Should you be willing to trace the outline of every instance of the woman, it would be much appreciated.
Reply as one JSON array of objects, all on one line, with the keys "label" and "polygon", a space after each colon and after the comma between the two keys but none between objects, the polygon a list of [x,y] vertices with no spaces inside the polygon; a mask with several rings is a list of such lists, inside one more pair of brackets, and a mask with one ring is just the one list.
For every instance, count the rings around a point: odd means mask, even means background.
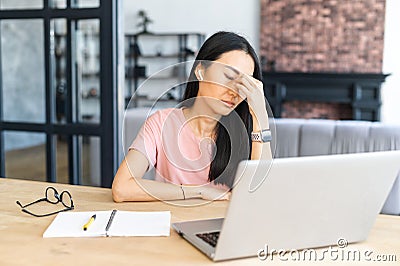
[{"label": "woman", "polygon": [[[211,200],[229,198],[229,191],[233,184],[233,179],[237,165],[241,160],[250,159],[254,160],[271,158],[269,139],[262,138],[270,133],[263,88],[260,64],[255,52],[246,39],[234,33],[228,32],[218,32],[207,39],[200,49],[192,68],[180,108],[172,108],[159,111],[147,119],[129,150],[114,179],[112,188],[113,198],[116,202],[129,201],[178,200],[196,198]],[[142,178],[151,165],[156,167],[156,180],[147,180]]]}]

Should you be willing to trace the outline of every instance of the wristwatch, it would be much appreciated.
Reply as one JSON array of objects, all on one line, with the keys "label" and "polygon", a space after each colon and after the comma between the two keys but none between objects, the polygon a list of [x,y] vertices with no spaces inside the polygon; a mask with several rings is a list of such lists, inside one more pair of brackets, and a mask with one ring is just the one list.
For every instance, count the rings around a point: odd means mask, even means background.
[{"label": "wristwatch", "polygon": [[251,140],[254,142],[258,142],[263,143],[270,142],[272,139],[271,131],[269,129],[265,129],[263,130],[251,133]]}]

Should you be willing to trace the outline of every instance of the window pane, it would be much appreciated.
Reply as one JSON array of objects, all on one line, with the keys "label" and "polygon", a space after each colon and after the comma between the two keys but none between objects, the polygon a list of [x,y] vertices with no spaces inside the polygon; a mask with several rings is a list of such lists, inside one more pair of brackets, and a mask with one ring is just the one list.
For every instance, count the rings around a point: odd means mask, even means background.
[{"label": "window pane", "polygon": [[74,0],[76,1],[71,1],[71,3],[72,7],[77,8],[95,8],[99,7],[100,3],[100,1],[98,0]]},{"label": "window pane", "polygon": [[80,136],[81,150],[82,152],[81,157],[81,164],[82,174],[81,172],[82,180],[82,185],[97,186],[101,186],[100,169],[100,162],[101,158],[100,153],[101,155],[100,148],[100,137],[94,137]]},{"label": "window pane", "polygon": [[10,131],[4,132],[5,154],[5,173],[6,177],[43,181],[46,181],[46,141],[45,134],[41,133],[33,133]]},{"label": "window pane", "polygon": [[52,68],[51,75],[53,88],[52,88],[55,92],[56,101],[55,116],[55,123],[66,123],[66,64],[67,60],[66,56],[67,24],[67,19],[55,19],[51,21],[51,48]]},{"label": "window pane", "polygon": [[3,10],[10,9],[42,9],[43,7],[43,0],[1,0],[0,3],[0,9],[5,9]]},{"label": "window pane", "polygon": [[99,74],[100,68],[99,55],[100,51],[99,46],[99,19],[94,19],[90,20],[79,20],[77,24],[76,41],[77,39],[76,48],[77,81],[78,99],[78,120],[81,122],[94,122],[98,123],[100,119],[100,83]]},{"label": "window pane", "polygon": [[43,21],[38,19],[32,20],[24,20],[4,20],[0,21],[1,27],[1,57],[2,71],[3,101],[2,106],[4,114],[4,120],[8,121],[33,122],[45,122],[45,108],[44,47]]},{"label": "window pane", "polygon": [[66,0],[50,0],[49,3],[50,7],[56,9],[65,9],[67,7]]}]

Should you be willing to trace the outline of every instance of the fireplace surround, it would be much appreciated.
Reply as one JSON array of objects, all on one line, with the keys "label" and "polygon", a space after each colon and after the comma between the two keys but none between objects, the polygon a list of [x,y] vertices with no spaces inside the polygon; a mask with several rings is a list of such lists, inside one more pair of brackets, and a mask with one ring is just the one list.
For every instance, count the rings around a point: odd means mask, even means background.
[{"label": "fireplace surround", "polygon": [[[377,73],[312,73],[290,72],[263,72],[263,79],[265,95],[273,111],[275,117],[291,117],[335,119],[347,119],[373,121],[380,121],[381,93],[381,85],[389,74]],[[292,111],[288,112],[290,108],[291,104],[299,106],[311,103],[326,104],[332,104],[342,108],[347,106],[348,110],[342,111],[343,117],[338,117],[326,112],[320,116],[313,117],[299,111],[297,115]],[[300,108],[294,108],[300,110]]]}]

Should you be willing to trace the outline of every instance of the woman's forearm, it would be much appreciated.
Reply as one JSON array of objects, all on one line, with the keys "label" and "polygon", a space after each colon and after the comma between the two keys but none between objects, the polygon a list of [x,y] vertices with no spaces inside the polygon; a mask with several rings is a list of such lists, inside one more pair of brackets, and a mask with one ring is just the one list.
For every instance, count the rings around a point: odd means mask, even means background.
[{"label": "woman's forearm", "polygon": [[195,185],[184,185],[160,182],[151,180],[147,180],[142,178],[149,167],[149,163],[146,157],[141,153],[132,149],[128,153],[125,159],[121,164],[114,178],[112,186],[112,194],[114,202],[137,201],[173,200],[180,200],[198,198],[210,200],[221,200],[228,199],[229,195],[226,188],[210,185],[199,186]]},{"label": "woman's forearm", "polygon": [[252,147],[251,160],[268,160],[272,159],[272,155],[270,145],[270,143],[252,142]]},{"label": "woman's forearm", "polygon": [[197,186],[183,186],[170,183],[166,183],[143,179],[144,174],[148,168],[149,163],[146,157],[138,151],[132,150],[128,152],[128,153],[125,159],[121,164],[114,178],[112,186],[112,194],[114,201],[118,202],[131,201],[144,201],[167,200],[178,200],[202,197],[201,192],[205,189]]},{"label": "woman's forearm", "polygon": [[[251,160],[268,160],[272,159],[272,155],[270,142],[262,143],[264,142],[252,142],[252,147]],[[265,114],[264,114],[257,119],[257,117],[253,116],[253,132],[256,132],[267,129],[270,129],[269,125],[269,121],[267,113],[265,111]]]},{"label": "woman's forearm", "polygon": [[201,194],[199,190],[196,189],[196,187],[192,187],[176,185],[171,183],[165,183],[151,180],[141,179],[136,179],[132,177],[124,182],[123,186],[119,185],[113,186],[113,197],[116,202],[133,201],[144,201],[167,200],[180,200],[196,198],[201,198]]},{"label": "woman's forearm", "polygon": [[[201,193],[194,188],[167,183],[159,182],[151,180],[142,179],[143,176],[146,169],[140,169],[130,170],[125,160],[121,165],[114,179],[112,186],[112,194],[115,202],[134,201],[143,201],[166,200],[179,200],[200,197]],[[140,177],[135,178],[135,175]]]}]

